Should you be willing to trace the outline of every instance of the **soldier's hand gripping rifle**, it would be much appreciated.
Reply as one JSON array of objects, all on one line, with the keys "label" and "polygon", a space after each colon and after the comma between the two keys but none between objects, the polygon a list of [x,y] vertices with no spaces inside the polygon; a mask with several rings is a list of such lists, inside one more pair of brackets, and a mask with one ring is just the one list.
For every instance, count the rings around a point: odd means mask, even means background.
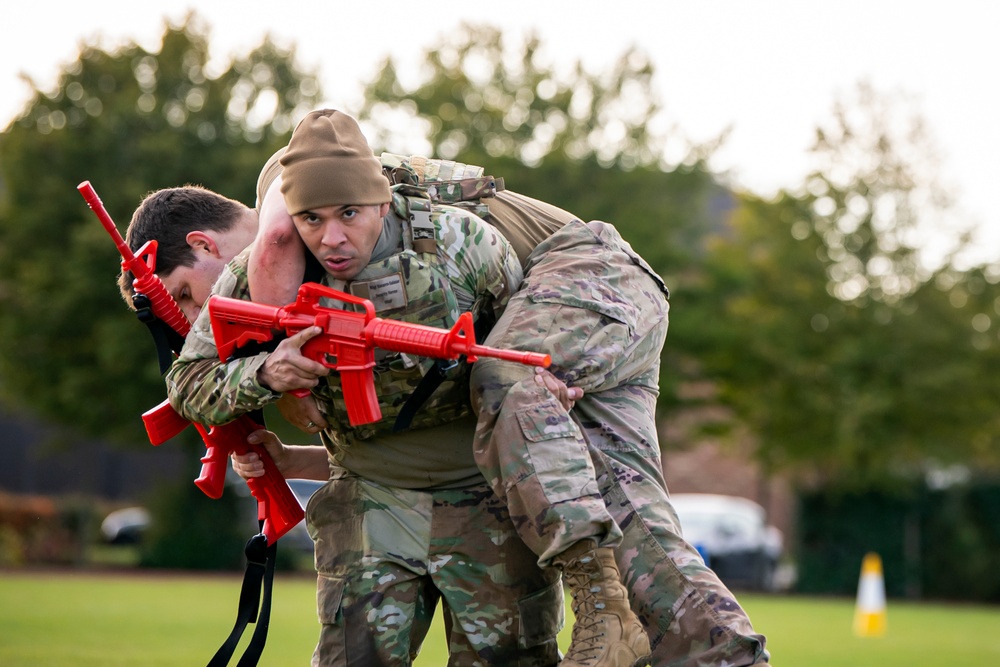
[{"label": "soldier's hand gripping rifle", "polygon": [[[248,434],[263,427],[246,414],[231,422],[207,428],[201,424],[194,423],[207,448],[200,474],[195,483],[206,495],[214,499],[220,498],[223,492],[230,453],[244,454],[251,450],[257,453],[264,465],[264,476],[247,480],[247,484],[258,503],[258,518],[264,523],[261,531],[269,544],[273,544],[304,518],[304,511],[264,448],[247,442]],[[133,254],[88,180],[78,186],[79,191],[113,240],[122,258],[122,268],[134,274],[135,306],[149,307],[152,316],[160,320],[178,336],[174,340],[182,342],[190,329],[190,324],[155,272],[156,240],[151,240]],[[192,423],[177,413],[167,400],[141,415],[152,445],[159,445],[178,434]]]},{"label": "soldier's hand gripping rifle", "polygon": [[[379,318],[375,316],[374,306],[370,301],[315,283],[306,283],[300,287],[296,301],[283,307],[273,306],[214,295],[208,301],[212,329],[221,360],[226,362],[235,349],[251,341],[262,343],[272,339],[277,329],[291,336],[309,327],[318,326],[324,331],[306,342],[301,349],[303,355],[339,372],[350,423],[355,426],[381,420],[381,414],[373,380],[374,348],[440,359],[457,359],[463,355],[471,363],[478,357],[493,357],[529,365],[549,367],[551,360],[548,354],[499,349],[476,344],[473,318],[470,312],[463,313],[451,330]],[[322,297],[361,306],[364,312],[325,307],[319,304]],[[296,390],[295,395],[308,394],[308,390]]]}]

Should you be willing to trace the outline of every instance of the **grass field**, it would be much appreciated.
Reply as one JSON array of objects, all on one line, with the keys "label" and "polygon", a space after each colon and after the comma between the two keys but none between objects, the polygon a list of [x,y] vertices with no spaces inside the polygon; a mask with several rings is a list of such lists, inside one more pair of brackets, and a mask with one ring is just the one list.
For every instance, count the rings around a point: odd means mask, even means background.
[{"label": "grass field", "polygon": [[[4,667],[40,667],[189,666],[205,664],[228,633],[234,620],[240,576],[215,576],[147,574],[48,573],[0,571],[0,664]],[[1000,664],[1000,607],[903,603],[888,601],[888,632],[881,638],[855,638],[852,633],[853,600],[747,595],[738,596],[760,631],[766,634],[777,667],[900,667],[983,666]],[[276,580],[274,606],[268,642],[261,662],[262,666],[307,666],[316,634],[314,581],[310,576],[279,574]],[[417,667],[442,667],[446,662],[440,617],[416,663]],[[561,637],[563,647],[568,643],[568,628]]]}]

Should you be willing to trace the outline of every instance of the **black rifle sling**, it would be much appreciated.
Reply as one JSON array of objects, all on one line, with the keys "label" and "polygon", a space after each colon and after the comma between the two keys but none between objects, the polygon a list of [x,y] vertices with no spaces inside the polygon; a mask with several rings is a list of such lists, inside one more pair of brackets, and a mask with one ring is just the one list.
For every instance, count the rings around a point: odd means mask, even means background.
[{"label": "black rifle sling", "polygon": [[408,428],[414,416],[419,409],[446,378],[449,371],[460,362],[456,360],[437,360],[422,378],[402,407],[399,412],[393,426],[393,432],[399,432]]},{"label": "black rifle sling", "polygon": [[245,548],[247,566],[244,576],[239,600],[236,620],[230,634],[208,664],[208,667],[225,667],[230,661],[248,624],[256,623],[256,628],[236,667],[255,667],[258,663],[265,644],[269,625],[277,543],[269,545],[262,533],[250,538]]},{"label": "black rifle sling", "polygon": [[[262,653],[268,634],[277,544],[268,545],[264,534],[256,534],[248,541],[244,551],[247,561],[247,566],[244,575],[235,624],[230,634],[209,663],[208,667],[225,667],[232,656],[248,624],[256,622],[256,628],[236,667],[256,667]],[[137,318],[147,326],[154,340],[161,374],[165,373],[170,366],[175,355],[179,354],[185,339],[154,315],[148,297],[137,292],[133,297]],[[263,426],[263,414],[258,411],[249,415]]]},{"label": "black rifle sling", "polygon": [[[393,426],[393,432],[399,432],[408,428],[419,408],[423,405],[446,378],[448,374],[461,360],[437,360],[421,380],[401,409]],[[482,341],[492,329],[496,321],[491,307],[487,306],[482,308],[474,324],[474,330],[476,341]]]},{"label": "black rifle sling", "polygon": [[[256,623],[256,628],[236,667],[256,667],[260,658],[268,635],[275,565],[277,554],[277,542],[269,545],[261,532],[248,541],[244,551],[247,562],[241,589],[235,624],[229,636],[206,667],[225,667],[229,662],[248,624]],[[254,356],[261,351],[255,343],[237,349],[232,357]],[[262,409],[248,413],[262,428],[265,423]],[[276,346],[277,340],[260,347],[270,352]],[[259,529],[263,530],[263,519],[259,524]]]},{"label": "black rifle sling", "polygon": [[263,597],[261,602],[254,632],[249,643],[236,667],[255,667],[259,660],[266,642],[269,626],[277,548],[277,541],[266,548],[266,564],[263,582]]},{"label": "black rifle sling", "polygon": [[179,354],[184,341],[183,337],[154,315],[149,298],[145,294],[135,293],[132,300],[137,318],[146,325],[154,341],[161,375],[165,373],[171,365],[174,355]]}]

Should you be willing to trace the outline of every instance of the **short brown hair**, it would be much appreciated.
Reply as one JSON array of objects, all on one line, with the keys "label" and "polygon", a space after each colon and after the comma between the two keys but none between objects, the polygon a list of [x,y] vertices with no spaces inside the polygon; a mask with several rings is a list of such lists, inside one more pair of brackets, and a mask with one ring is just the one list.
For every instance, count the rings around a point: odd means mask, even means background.
[{"label": "short brown hair", "polygon": [[[180,187],[162,189],[149,193],[134,212],[125,236],[126,244],[134,252],[151,240],[157,240],[156,272],[160,277],[168,275],[179,266],[192,266],[195,262],[195,256],[186,239],[189,232],[204,230],[223,232],[228,231],[248,209],[245,205],[199,185],[187,185]],[[119,288],[125,301],[131,305],[133,273],[124,271],[118,278]]]}]

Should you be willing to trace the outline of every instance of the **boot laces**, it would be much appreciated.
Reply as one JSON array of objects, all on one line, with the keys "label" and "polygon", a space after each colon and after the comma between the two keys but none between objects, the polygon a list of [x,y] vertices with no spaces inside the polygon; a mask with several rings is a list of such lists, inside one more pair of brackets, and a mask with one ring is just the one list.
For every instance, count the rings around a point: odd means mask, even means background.
[{"label": "boot laces", "polygon": [[605,636],[604,623],[598,613],[606,606],[598,601],[597,594],[602,590],[600,585],[585,585],[594,578],[590,574],[574,574],[569,580],[575,591],[572,609],[575,617],[569,652],[564,659],[571,660],[584,664],[592,660],[597,660],[604,647],[603,640]]}]

